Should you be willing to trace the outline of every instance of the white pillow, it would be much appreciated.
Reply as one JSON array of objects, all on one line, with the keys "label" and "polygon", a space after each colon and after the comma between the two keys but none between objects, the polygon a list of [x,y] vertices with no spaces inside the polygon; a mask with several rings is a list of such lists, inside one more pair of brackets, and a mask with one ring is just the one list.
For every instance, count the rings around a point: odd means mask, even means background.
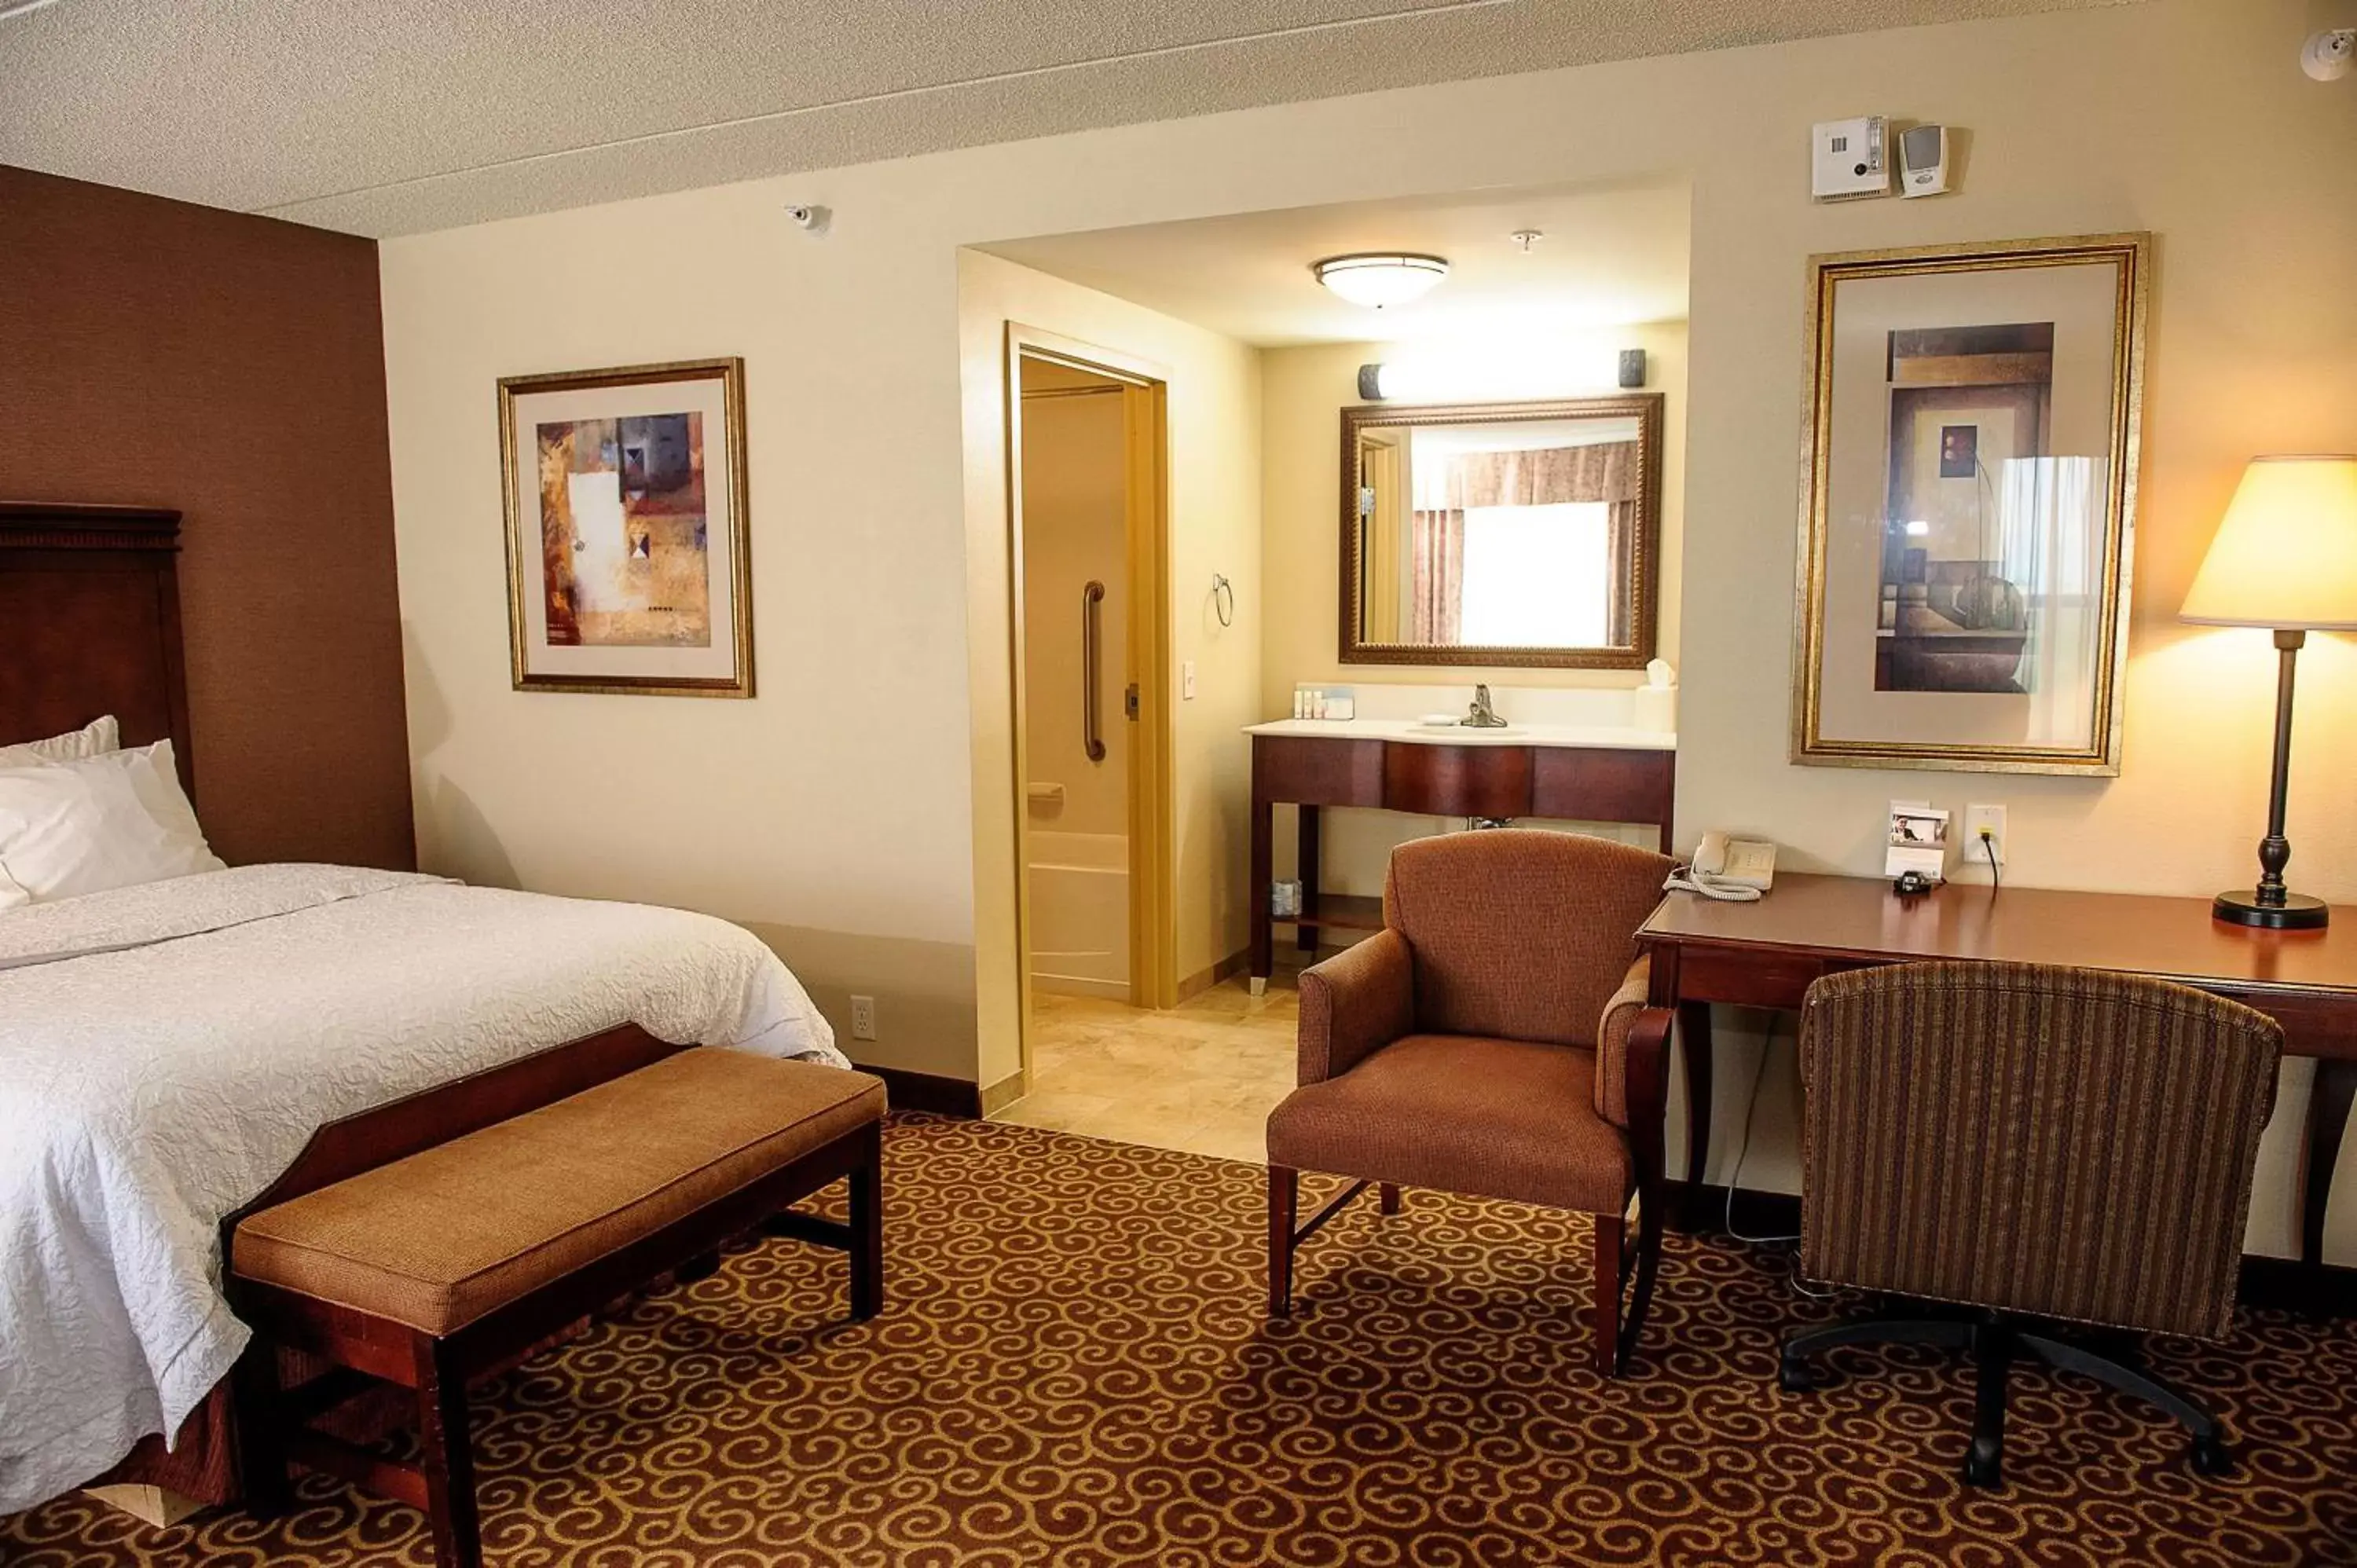
[{"label": "white pillow", "polygon": [[0,770],[0,909],[224,868],[207,845],[193,811],[178,783],[171,744],[167,741],[70,761]]},{"label": "white pillow", "polygon": [[24,768],[48,762],[70,761],[118,750],[119,734],[116,718],[111,714],[101,716],[81,729],[38,741],[0,746],[0,768]]}]

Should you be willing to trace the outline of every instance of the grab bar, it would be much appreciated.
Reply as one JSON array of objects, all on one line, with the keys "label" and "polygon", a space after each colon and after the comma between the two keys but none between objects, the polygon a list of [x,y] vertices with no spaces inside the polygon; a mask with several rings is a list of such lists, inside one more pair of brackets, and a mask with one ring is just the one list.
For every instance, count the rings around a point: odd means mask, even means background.
[{"label": "grab bar", "polygon": [[1092,762],[1103,761],[1107,754],[1100,727],[1098,696],[1101,658],[1100,606],[1107,591],[1102,582],[1091,579],[1082,589],[1082,718],[1086,757]]}]

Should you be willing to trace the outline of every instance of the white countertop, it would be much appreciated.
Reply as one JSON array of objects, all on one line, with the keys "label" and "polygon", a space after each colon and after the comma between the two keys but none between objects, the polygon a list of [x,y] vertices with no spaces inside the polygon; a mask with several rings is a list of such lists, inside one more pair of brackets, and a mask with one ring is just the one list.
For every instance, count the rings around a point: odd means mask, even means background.
[{"label": "white countertop", "polygon": [[1454,725],[1431,727],[1412,720],[1372,719],[1321,720],[1287,718],[1245,726],[1244,733],[1260,736],[1391,741],[1429,745],[1512,746],[1675,751],[1675,733],[1637,729],[1630,726],[1511,723],[1504,730]]}]

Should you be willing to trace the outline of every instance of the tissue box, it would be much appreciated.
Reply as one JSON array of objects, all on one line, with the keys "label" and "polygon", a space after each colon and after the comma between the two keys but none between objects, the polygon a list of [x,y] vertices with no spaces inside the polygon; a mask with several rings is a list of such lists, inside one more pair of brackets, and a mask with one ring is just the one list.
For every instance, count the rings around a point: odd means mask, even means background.
[{"label": "tissue box", "polygon": [[1640,730],[1662,733],[1674,733],[1676,729],[1676,710],[1677,688],[1674,686],[1649,686],[1637,687],[1633,692],[1633,726]]}]

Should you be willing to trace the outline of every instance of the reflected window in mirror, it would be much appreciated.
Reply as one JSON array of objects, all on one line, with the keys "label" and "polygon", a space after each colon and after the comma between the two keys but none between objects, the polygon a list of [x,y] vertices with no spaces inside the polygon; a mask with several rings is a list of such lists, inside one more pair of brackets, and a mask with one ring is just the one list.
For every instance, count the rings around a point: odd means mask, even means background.
[{"label": "reflected window in mirror", "polygon": [[1659,523],[1660,394],[1453,407],[1368,406],[1343,411],[1342,657],[1345,662],[1639,668],[1653,654]]}]

